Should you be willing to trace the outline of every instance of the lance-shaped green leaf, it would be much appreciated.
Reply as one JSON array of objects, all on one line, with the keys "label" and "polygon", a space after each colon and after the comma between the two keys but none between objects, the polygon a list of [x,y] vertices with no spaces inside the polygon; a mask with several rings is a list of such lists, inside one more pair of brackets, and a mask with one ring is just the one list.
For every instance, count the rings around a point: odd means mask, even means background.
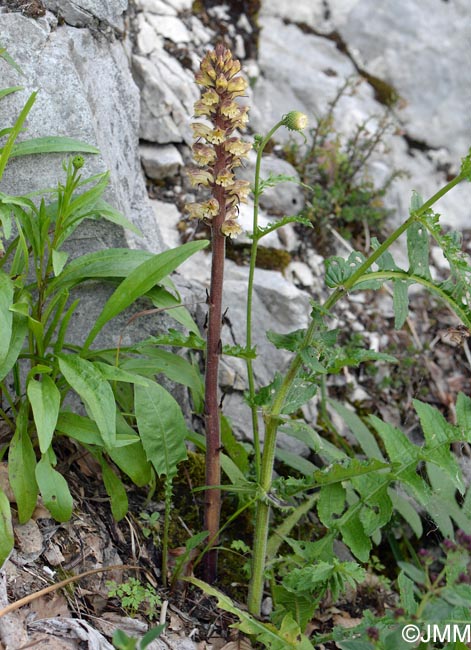
[{"label": "lance-shaped green leaf", "polygon": [[41,459],[36,466],[35,474],[38,486],[45,506],[56,521],[63,522],[68,521],[72,514],[73,504],[73,500],[69,490],[68,485],[64,477],[52,467],[47,455],[43,455]]},{"label": "lance-shaped green leaf", "polygon": [[10,154],[11,157],[46,153],[81,153],[98,154],[99,150],[95,147],[69,137],[63,136],[46,136],[44,137],[32,138],[14,145]]},{"label": "lance-shaped green leaf", "polygon": [[62,354],[58,356],[60,369],[66,380],[82,399],[96,423],[106,447],[110,448],[116,443],[116,406],[114,396],[110,385],[97,367],[91,362],[81,358],[77,355],[70,355]]},{"label": "lance-shaped green leaf", "polygon": [[36,506],[38,493],[38,488],[35,476],[36,458],[30,438],[27,431],[27,402],[25,401],[20,408],[19,413],[17,417],[15,434],[10,442],[8,460],[9,481],[16,499],[18,510],[18,519],[21,524],[26,523],[30,518]]},{"label": "lance-shaped green leaf", "polygon": [[27,394],[32,408],[34,421],[36,426],[41,454],[45,454],[50,446],[56,425],[59,413],[61,397],[58,389],[51,377],[44,375],[40,381],[33,378],[29,380],[27,388]]},{"label": "lance-shaped green leaf", "polygon": [[2,271],[0,271],[0,349],[0,366],[4,361],[8,354],[12,332],[13,313],[9,310],[13,302],[14,288],[13,283],[7,274]]},{"label": "lance-shaped green leaf", "polygon": [[152,381],[145,386],[135,385],[135,408],[137,425],[147,457],[154,467],[157,474],[172,477],[176,475],[178,463],[186,458],[185,436],[188,430],[180,407],[173,397],[161,386]]},{"label": "lance-shaped green leaf", "polygon": [[14,538],[11,515],[10,506],[8,499],[4,492],[0,488],[0,571],[14,546]]},{"label": "lance-shaped green leaf", "polygon": [[113,513],[114,520],[119,521],[124,518],[128,511],[128,498],[123,484],[119,478],[104,459],[100,453],[97,457],[100,463],[102,471],[103,481],[106,491],[110,498],[112,515]]},{"label": "lance-shaped green leaf", "polygon": [[8,351],[6,356],[0,364],[0,381],[2,381],[15,364],[22,349],[23,345],[28,329],[28,318],[18,313],[13,313],[12,328],[12,332]]},{"label": "lance-shaped green leaf", "polygon": [[408,286],[407,282],[400,280],[396,280],[393,284],[393,307],[395,318],[395,323],[394,325],[395,329],[401,329],[407,318],[409,309]]},{"label": "lance-shaped green leaf", "polygon": [[108,300],[88,336],[84,346],[87,350],[105,324],[129,306],[138,298],[144,295],[160,281],[172,272],[189,257],[209,244],[207,240],[189,242],[172,250],[165,251],[144,262],[126,277]]}]

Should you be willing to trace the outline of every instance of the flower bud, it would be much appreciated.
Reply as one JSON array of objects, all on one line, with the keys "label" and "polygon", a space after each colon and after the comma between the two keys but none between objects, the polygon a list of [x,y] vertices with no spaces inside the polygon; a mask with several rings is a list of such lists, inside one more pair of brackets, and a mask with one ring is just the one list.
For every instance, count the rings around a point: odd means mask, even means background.
[{"label": "flower bud", "polygon": [[77,155],[73,158],[72,163],[72,164],[75,170],[77,170],[83,167],[85,161],[84,160],[83,156],[79,155]]},{"label": "flower bud", "polygon": [[289,130],[296,131],[301,131],[308,126],[308,120],[307,116],[303,113],[298,111],[292,111],[287,114],[283,116],[283,123]]}]

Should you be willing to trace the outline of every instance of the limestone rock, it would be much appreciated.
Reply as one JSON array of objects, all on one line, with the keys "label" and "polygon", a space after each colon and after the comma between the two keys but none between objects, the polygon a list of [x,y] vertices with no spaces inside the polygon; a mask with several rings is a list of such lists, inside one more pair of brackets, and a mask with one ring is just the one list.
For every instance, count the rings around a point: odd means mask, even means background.
[{"label": "limestone rock", "polygon": [[181,154],[175,146],[170,144],[158,146],[159,145],[140,144],[139,151],[144,169],[147,177],[157,180],[175,176],[183,165],[183,160]]},{"label": "limestone rock", "polygon": [[96,27],[98,21],[117,28],[122,29],[123,25],[122,13],[128,8],[128,0],[43,0],[46,8],[58,14],[67,24],[78,27]]}]

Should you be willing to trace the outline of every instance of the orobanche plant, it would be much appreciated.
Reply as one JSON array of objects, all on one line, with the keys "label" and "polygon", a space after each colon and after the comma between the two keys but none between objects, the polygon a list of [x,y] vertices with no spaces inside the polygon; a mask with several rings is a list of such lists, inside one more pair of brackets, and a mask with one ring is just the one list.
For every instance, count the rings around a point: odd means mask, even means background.
[{"label": "orobanche plant", "polygon": [[[334,446],[297,415],[300,409],[324,384],[326,376],[369,359],[395,362],[394,358],[359,347],[352,350],[337,343],[338,331],[329,328],[328,321],[334,307],[352,291],[378,289],[386,282],[392,282],[396,328],[402,327],[408,314],[408,288],[415,282],[445,300],[467,328],[471,327],[470,291],[471,267],[454,234],[444,234],[432,206],[462,180],[471,180],[471,156],[464,158],[459,175],[425,202],[414,192],[409,216],[383,243],[373,239],[370,255],[354,251],[347,260],[336,256],[326,261],[326,285],[333,290],[323,305],[313,301],[309,327],[283,335],[267,331],[268,339],[277,347],[294,354],[285,375],[277,374],[269,386],[256,387],[251,363],[256,353],[252,345],[252,295],[258,243],[262,237],[289,222],[306,220],[289,216],[263,229],[258,226],[258,202],[265,188],[290,179],[283,177],[260,178],[261,154],[276,131],[283,126],[299,132],[308,124],[306,116],[295,111],[284,116],[265,136],[255,135],[254,146],[257,156],[253,193],[254,212],[251,255],[247,295],[247,345],[236,352],[247,361],[247,404],[252,411],[255,481],[229,471],[234,490],[249,497],[246,507],[255,502],[255,519],[247,613],[236,607],[225,595],[198,579],[191,580],[219,600],[220,606],[240,616],[240,629],[255,636],[267,647],[277,649],[314,647],[303,632],[326,590],[337,596],[346,586],[361,582],[365,574],[357,562],[339,562],[332,547],[335,538],[340,537],[360,562],[367,562],[373,541],[378,542],[395,509],[406,517],[414,513],[415,531],[420,534],[420,519],[400,490],[405,490],[420,507],[428,509],[446,536],[453,536],[453,522],[471,526],[471,519],[459,505],[449,515],[434,507],[434,488],[444,476],[469,504],[471,497],[449,445],[456,441],[471,441],[471,400],[461,394],[457,404],[457,423],[452,425],[432,406],[414,401],[425,436],[423,445],[414,445],[404,433],[372,415],[367,425],[340,404],[332,404],[353,428],[363,453],[358,457]],[[207,474],[206,520],[211,544],[216,542],[220,503],[219,494],[220,422],[228,423],[221,414],[217,392],[217,362],[224,351],[220,341],[221,310],[220,304],[223,287],[224,237],[238,235],[237,203],[247,198],[248,185],[236,179],[234,171],[249,147],[232,134],[234,128],[242,128],[247,120],[247,107],[238,106],[233,97],[244,94],[246,83],[237,75],[241,66],[221,44],[205,56],[195,80],[203,87],[201,98],[195,105],[195,115],[207,118],[208,124],[199,122],[193,126],[195,138],[194,157],[200,168],[189,171],[193,184],[206,188],[207,200],[188,206],[189,216],[202,219],[212,227],[213,261],[209,299],[210,317],[206,366],[206,452]],[[301,467],[304,478],[273,479],[278,430],[303,440],[324,462],[319,468],[307,461]],[[300,542],[289,538],[291,530],[307,511],[315,509],[326,534],[316,541]],[[449,263],[449,277],[443,281],[433,280],[429,267],[430,240],[441,247]],[[270,576],[276,626],[258,622],[265,581]],[[388,249],[406,233],[410,268],[399,268]],[[289,511],[281,525],[270,535],[270,511],[275,506]],[[276,556],[283,540],[293,548],[293,555],[280,561]],[[258,416],[261,411],[265,430],[262,449],[258,427]],[[214,560],[205,573],[212,582],[216,567]],[[201,347],[194,339],[180,340],[186,347]],[[416,472],[424,464],[428,473]]]},{"label": "orobanche plant", "polygon": [[[116,467],[140,487],[155,481],[155,474],[166,476],[166,514],[170,510],[171,482],[179,462],[186,457],[186,426],[180,407],[172,396],[156,380],[156,374],[165,373],[191,387],[196,402],[202,399],[202,392],[190,363],[173,353],[152,349],[139,351],[138,360],[134,348],[108,349],[102,350],[91,347],[104,327],[139,298],[147,296],[158,311],[169,308],[169,314],[190,331],[196,332],[197,328],[188,311],[180,305],[179,295],[168,275],[190,256],[207,245],[206,241],[190,243],[156,255],[141,250],[113,249],[93,252],[71,259],[64,248],[65,243],[85,219],[94,220],[104,217],[126,228],[137,229],[102,198],[108,183],[108,172],[82,179],[84,158],[78,155],[64,164],[65,180],[54,189],[15,197],[0,192],[0,223],[2,230],[0,267],[0,416],[2,421],[0,457],[7,455],[9,480],[15,499],[17,520],[22,524],[31,517],[40,494],[46,507],[57,521],[66,521],[72,514],[73,502],[66,479],[56,468],[65,437],[84,447],[99,463],[105,488],[111,500],[111,510],[117,520],[125,516],[128,506],[126,491]],[[86,333],[84,345],[78,345],[70,330],[80,298],[79,285],[100,280],[117,286]],[[0,156],[0,179],[11,154],[51,151],[51,142],[14,144],[34,100],[32,95],[13,127],[4,129],[0,134],[7,139]],[[10,505],[5,493],[0,489],[0,567],[14,546]],[[75,143],[53,140],[53,151],[84,149],[97,153],[96,149]],[[72,392],[81,399],[83,409],[73,411],[66,399]],[[18,89],[3,90],[2,96]]]}]

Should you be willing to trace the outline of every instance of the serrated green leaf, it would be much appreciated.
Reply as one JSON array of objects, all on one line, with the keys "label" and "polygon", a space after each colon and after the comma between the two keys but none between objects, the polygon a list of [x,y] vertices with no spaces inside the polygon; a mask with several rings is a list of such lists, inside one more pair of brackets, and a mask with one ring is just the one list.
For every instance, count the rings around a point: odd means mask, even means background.
[{"label": "serrated green leaf", "polygon": [[429,280],[431,279],[429,267],[429,236],[427,231],[421,222],[413,222],[407,230],[407,243],[409,262],[409,273]]},{"label": "serrated green leaf", "polygon": [[30,438],[27,431],[27,403],[23,402],[16,420],[16,428],[15,433],[9,445],[8,464],[9,479],[16,501],[18,508],[18,519],[21,525],[26,523],[30,518],[36,506],[38,493],[38,486],[35,478],[36,458]]},{"label": "serrated green leaf", "polygon": [[398,584],[402,607],[409,616],[415,615],[418,605],[414,595],[414,590],[415,586],[413,581],[402,571],[401,571],[398,577]]},{"label": "serrated green leaf", "polygon": [[148,459],[152,464],[158,476],[164,475],[170,478],[176,475],[178,463],[187,458],[185,440],[187,429],[183,415],[180,407],[173,397],[162,387],[154,382],[144,386],[135,385],[135,408],[137,425],[144,449]]},{"label": "serrated green leaf", "polygon": [[84,345],[85,350],[89,347],[103,326],[109,321],[130,305],[138,298],[144,295],[162,279],[168,275],[184,262],[187,258],[208,245],[207,240],[189,242],[174,249],[165,251],[144,262],[126,277],[107,301],[90,332]]},{"label": "serrated green leaf", "polygon": [[371,540],[365,533],[358,512],[352,513],[348,511],[338,522],[337,525],[342,535],[343,540],[353,553],[360,561],[364,562],[368,561],[369,556],[372,546]]},{"label": "serrated green leaf", "polygon": [[43,499],[44,504],[56,521],[65,522],[69,520],[72,514],[73,506],[73,500],[69,490],[67,482],[63,476],[52,467],[46,455],[43,455],[41,459],[36,466],[35,475],[39,490]]},{"label": "serrated green leaf", "polygon": [[425,443],[423,451],[423,456],[428,461],[434,463],[444,470],[447,476],[447,480],[451,482],[462,495],[466,489],[463,480],[460,468],[455,457],[450,451],[449,445],[457,437],[453,427],[449,424],[438,410],[429,405],[414,399],[413,402],[414,407],[419,417],[425,438]]},{"label": "serrated green leaf", "polygon": [[45,454],[50,446],[56,426],[59,413],[61,398],[60,392],[55,383],[48,375],[44,375],[40,381],[30,377],[27,387],[27,394],[31,405],[41,453]]},{"label": "serrated green leaf", "polygon": [[318,514],[319,518],[324,525],[330,528],[335,524],[339,517],[343,512],[345,507],[346,493],[345,488],[339,483],[333,483],[328,485],[323,486],[320,491],[318,503]]},{"label": "serrated green leaf", "polygon": [[100,453],[98,457],[102,471],[103,482],[107,493],[110,498],[111,508],[112,513],[115,520],[119,521],[125,517],[128,511],[128,498],[123,484],[119,478],[104,459]]},{"label": "serrated green leaf", "polygon": [[411,491],[414,497],[421,505],[426,506],[430,497],[430,490],[425,482],[416,472],[417,465],[421,459],[421,449],[415,445],[411,443],[402,431],[381,420],[374,415],[370,415],[368,419],[372,424],[383,441],[389,457],[393,464],[394,475]]},{"label": "serrated green leaf", "polygon": [[98,427],[104,443],[106,447],[110,448],[116,443],[116,408],[115,399],[110,384],[106,381],[98,368],[91,362],[81,358],[77,355],[61,354],[58,357],[59,367],[67,382],[81,398],[89,410]]},{"label": "serrated green leaf", "polygon": [[14,536],[12,522],[12,517],[10,509],[10,505],[7,497],[4,492],[0,488],[0,571],[9,556],[14,545]]},{"label": "serrated green leaf", "polygon": [[293,352],[297,351],[304,338],[306,330],[304,329],[300,329],[286,334],[280,334],[267,329],[266,334],[267,339],[278,349],[284,349]]},{"label": "serrated green leaf", "polygon": [[309,380],[307,380],[301,377],[296,377],[293,381],[290,386],[282,408],[281,413],[287,415],[296,412],[300,407],[305,405],[316,393],[318,388],[317,384]]},{"label": "serrated green leaf", "polygon": [[240,622],[237,626],[244,633],[255,636],[260,643],[264,643],[271,650],[313,650],[313,647],[306,636],[302,635],[297,624],[289,614],[283,620],[279,631],[272,624],[265,624],[252,617],[249,613],[239,608],[224,594],[201,580],[194,578],[187,578],[187,580],[199,588],[205,593],[216,598],[218,602],[219,607],[237,616]]},{"label": "serrated green leaf", "polygon": [[318,606],[318,601],[310,595],[306,596],[289,590],[280,585],[273,586],[273,595],[277,604],[277,613],[284,614],[289,611],[301,629],[305,629],[312,618]]},{"label": "serrated green leaf", "polygon": [[6,359],[8,355],[12,333],[13,314],[10,308],[13,302],[14,291],[14,287],[13,283],[7,274],[0,270],[0,330],[1,334],[0,339],[0,367]]},{"label": "serrated green leaf", "polygon": [[394,326],[397,330],[402,328],[407,318],[409,310],[408,283],[397,279],[393,284],[393,307],[395,318],[395,322]]},{"label": "serrated green leaf", "polygon": [[471,443],[471,398],[463,393],[459,393],[456,402],[456,411],[457,425],[462,431],[464,440]]}]

